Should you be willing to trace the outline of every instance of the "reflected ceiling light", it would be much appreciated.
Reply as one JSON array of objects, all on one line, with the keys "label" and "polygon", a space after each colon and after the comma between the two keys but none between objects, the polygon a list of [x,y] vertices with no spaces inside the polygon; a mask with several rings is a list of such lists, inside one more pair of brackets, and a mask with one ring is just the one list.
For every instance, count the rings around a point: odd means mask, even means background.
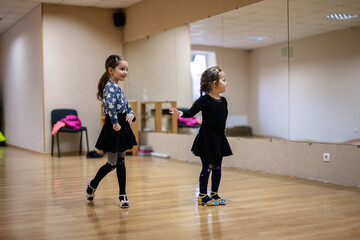
[{"label": "reflected ceiling light", "polygon": [[244,40],[257,41],[261,41],[269,38],[266,36],[244,36],[246,37],[242,37],[240,38]]},{"label": "reflected ceiling light", "polygon": [[344,14],[340,13],[336,13],[334,14],[328,15],[325,17],[323,17],[323,19],[336,20],[345,20],[355,18],[359,16],[355,14],[356,15]]}]

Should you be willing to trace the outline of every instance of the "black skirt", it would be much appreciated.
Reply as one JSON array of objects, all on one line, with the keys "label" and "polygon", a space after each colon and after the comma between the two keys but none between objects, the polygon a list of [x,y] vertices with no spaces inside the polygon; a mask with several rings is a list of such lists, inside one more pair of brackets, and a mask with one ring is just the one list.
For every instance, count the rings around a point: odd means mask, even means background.
[{"label": "black skirt", "polygon": [[218,158],[219,157],[228,156],[232,155],[232,152],[229,144],[226,138],[224,133],[217,133],[200,130],[199,134],[196,137],[193,144],[191,151],[192,151],[194,155],[202,157]]},{"label": "black skirt", "polygon": [[125,120],[126,114],[118,114],[118,120],[121,127],[120,131],[115,131],[113,128],[110,117],[106,114],[104,125],[98,138],[97,142],[95,146],[96,148],[105,152],[111,152],[113,153],[118,152],[122,152],[133,148],[133,146],[137,145],[136,138],[132,131],[132,130],[128,122]]}]

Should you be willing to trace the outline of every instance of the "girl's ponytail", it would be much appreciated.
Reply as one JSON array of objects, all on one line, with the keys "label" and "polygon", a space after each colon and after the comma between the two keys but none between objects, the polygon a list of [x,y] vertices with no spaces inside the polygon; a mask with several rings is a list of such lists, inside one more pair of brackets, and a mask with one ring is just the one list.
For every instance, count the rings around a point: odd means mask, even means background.
[{"label": "girl's ponytail", "polygon": [[103,100],[103,93],[104,87],[106,83],[109,79],[109,75],[107,71],[101,76],[101,77],[99,81],[98,86],[97,98],[101,101]]}]

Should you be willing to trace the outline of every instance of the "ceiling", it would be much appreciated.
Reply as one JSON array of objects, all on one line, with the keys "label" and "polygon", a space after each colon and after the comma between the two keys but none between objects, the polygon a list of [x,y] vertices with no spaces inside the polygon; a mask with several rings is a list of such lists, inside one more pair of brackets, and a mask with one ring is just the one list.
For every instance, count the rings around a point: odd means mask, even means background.
[{"label": "ceiling", "polygon": [[[231,48],[252,49],[272,45],[278,43],[286,42],[288,38],[287,11],[287,7],[286,0],[266,0],[235,10],[195,22],[190,25],[190,32],[192,44],[206,45],[211,46],[219,46]],[[289,34],[290,40],[293,40],[321,33],[347,28],[360,26],[360,0],[289,0]],[[323,17],[336,13],[344,13],[353,15],[357,14],[359,17],[347,20],[340,21],[323,19]],[[263,40],[247,40],[242,38],[251,36],[257,36],[268,37]]]},{"label": "ceiling", "polygon": [[24,16],[41,3],[45,3],[60,4],[68,5],[85,6],[103,8],[109,8],[118,9],[125,8],[134,4],[142,0],[0,0],[0,18],[3,20],[0,20],[0,34],[4,32]]},{"label": "ceiling", "polygon": [[[264,0],[264,1],[222,14],[201,20],[190,24],[190,32],[192,44],[227,47],[231,48],[252,49],[266,46],[287,41],[288,37],[287,12],[286,0]],[[291,40],[340,29],[360,26],[360,4],[360,0],[289,0],[289,17],[290,27],[289,36]],[[5,31],[30,11],[41,3],[48,3],[106,8],[113,8],[115,9],[126,8],[142,0],[0,0],[0,34]],[[339,21],[322,19],[332,13],[345,13],[353,15],[357,14],[359,17],[348,20]],[[242,38],[250,36],[264,36],[268,38],[262,40],[247,40]]]}]

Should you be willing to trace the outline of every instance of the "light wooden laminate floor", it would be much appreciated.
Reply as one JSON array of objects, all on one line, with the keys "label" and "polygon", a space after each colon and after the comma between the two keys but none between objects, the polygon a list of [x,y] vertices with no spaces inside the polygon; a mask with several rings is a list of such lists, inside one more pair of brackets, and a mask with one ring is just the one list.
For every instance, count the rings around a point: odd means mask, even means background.
[{"label": "light wooden laminate floor", "polygon": [[119,209],[117,178],[114,170],[100,183],[93,204],[85,199],[85,183],[88,178],[94,176],[98,168],[105,162],[105,158],[97,159],[87,159],[83,156],[66,156],[58,158],[10,147],[0,147],[0,239],[135,239],[215,239],[268,240],[272,239],[331,240],[351,240],[360,239],[360,189],[333,185],[317,182],[224,168],[219,193],[229,203],[225,206],[207,207],[197,205],[198,183],[200,164],[160,158],[131,156],[126,156],[127,180],[127,192],[131,205],[130,209]]}]

